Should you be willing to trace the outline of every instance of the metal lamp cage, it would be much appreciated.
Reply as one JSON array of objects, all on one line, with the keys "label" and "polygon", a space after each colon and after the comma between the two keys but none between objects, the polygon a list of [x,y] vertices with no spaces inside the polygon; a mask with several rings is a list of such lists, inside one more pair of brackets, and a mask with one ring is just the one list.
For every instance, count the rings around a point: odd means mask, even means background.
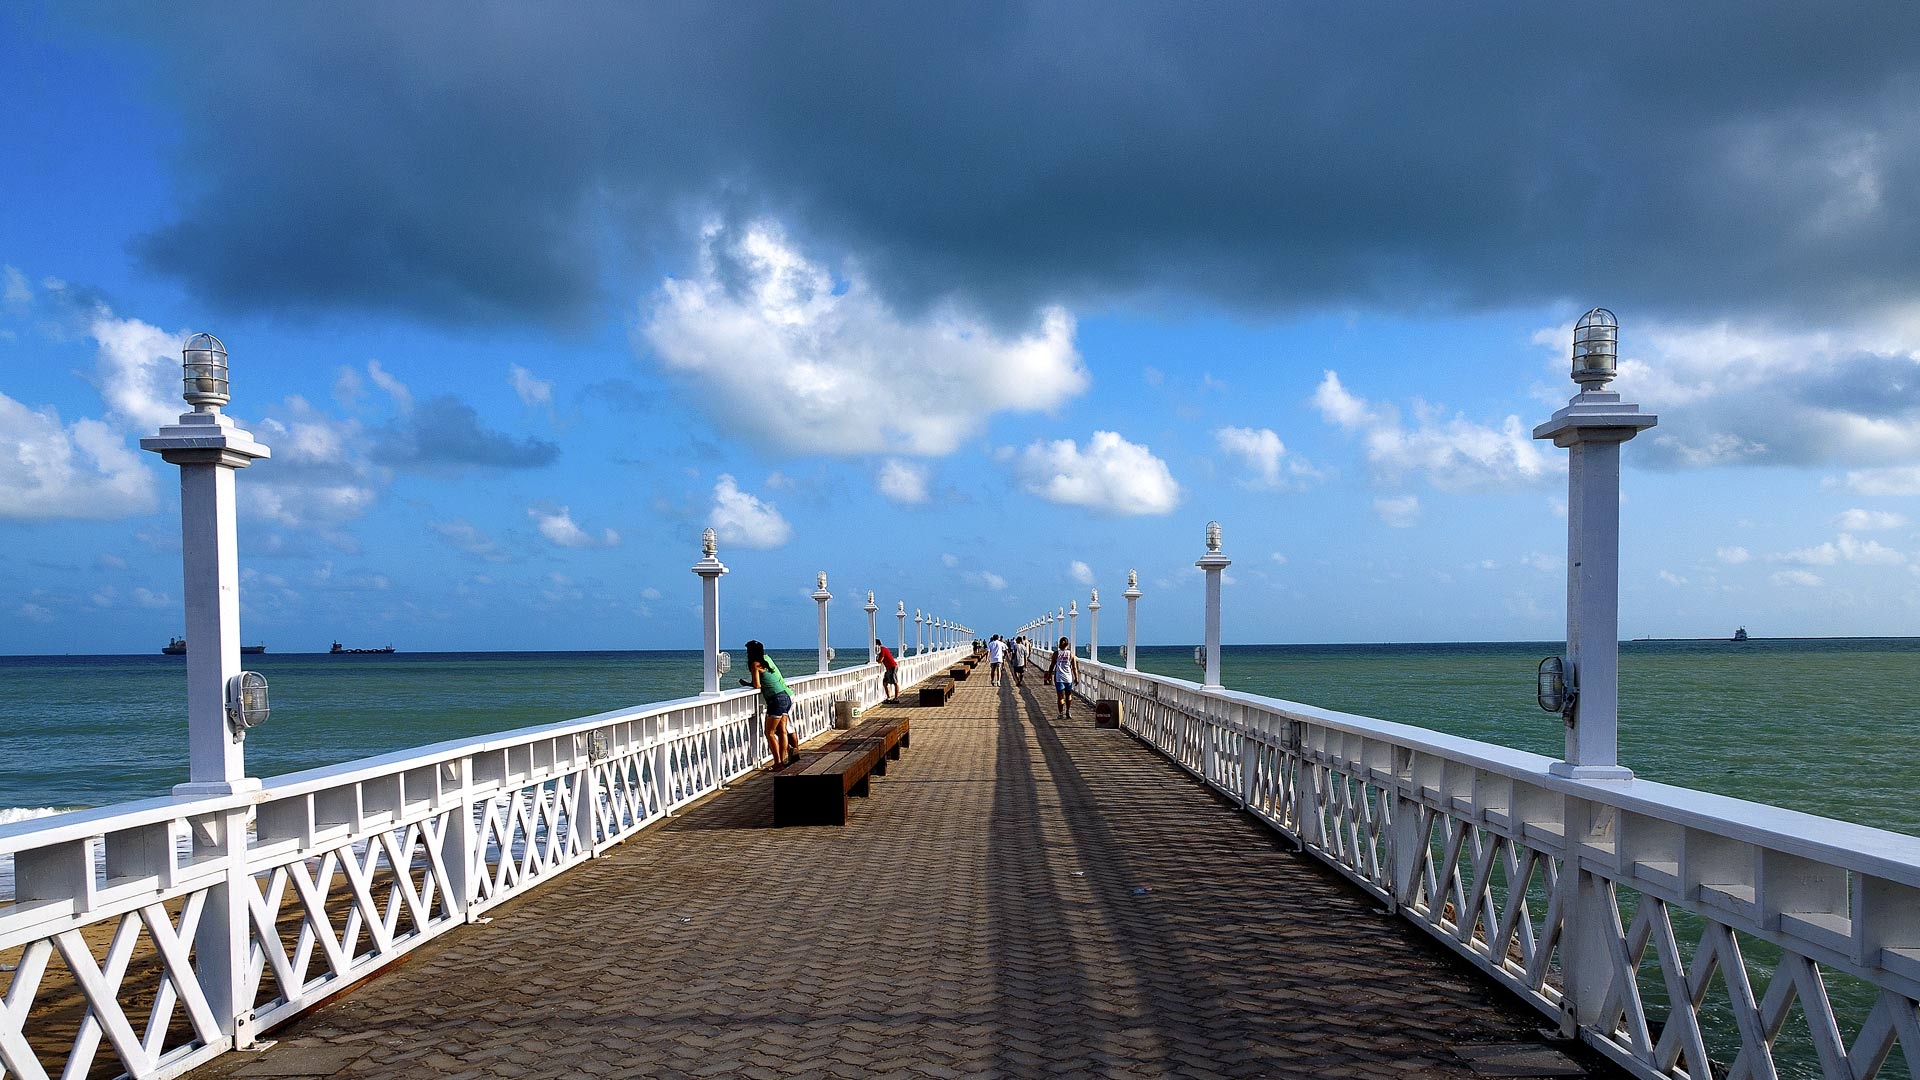
[{"label": "metal lamp cage", "polygon": [[191,337],[183,348],[184,400],[197,409],[208,406],[219,407],[229,402],[229,372],[228,355],[222,342],[214,335],[201,333]]},{"label": "metal lamp cage", "polygon": [[232,677],[229,683],[227,709],[230,723],[238,733],[264,724],[271,715],[267,680],[260,673],[244,671]]},{"label": "metal lamp cage", "polygon": [[1583,315],[1576,325],[1573,344],[1571,377],[1585,389],[1599,389],[1616,376],[1618,363],[1618,322],[1613,313],[1605,308],[1596,308]]}]

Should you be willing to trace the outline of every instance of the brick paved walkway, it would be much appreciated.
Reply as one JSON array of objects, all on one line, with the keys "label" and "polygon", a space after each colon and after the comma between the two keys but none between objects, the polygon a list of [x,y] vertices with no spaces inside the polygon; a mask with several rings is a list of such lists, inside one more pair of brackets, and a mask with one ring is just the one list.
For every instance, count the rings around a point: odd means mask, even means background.
[{"label": "brick paved walkway", "polygon": [[[1562,1058],[1540,1036],[1541,1021],[1416,933],[1124,734],[1094,729],[1081,711],[1056,724],[1050,686],[989,687],[984,665],[944,709],[913,709],[913,745],[840,827],[772,829],[770,780],[759,773],[467,928],[422,947],[408,962],[275,1032],[273,1049],[225,1056],[195,1076],[504,1077],[1180,1075],[1392,1078],[1604,1072],[1583,1050]],[[1492,1068],[1479,1047],[1497,1047],[1515,1069]]]}]

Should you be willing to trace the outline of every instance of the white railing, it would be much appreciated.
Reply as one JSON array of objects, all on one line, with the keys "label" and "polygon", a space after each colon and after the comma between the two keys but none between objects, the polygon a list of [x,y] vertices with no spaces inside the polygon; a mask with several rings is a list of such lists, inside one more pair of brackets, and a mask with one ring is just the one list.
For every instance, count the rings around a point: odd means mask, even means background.
[{"label": "white railing", "polygon": [[1397,724],[1080,661],[1080,695],[1120,701],[1126,729],[1338,871],[1621,1065],[1643,1078],[1920,1075],[1920,838],[1648,781],[1582,782],[1551,776],[1543,756]]},{"label": "white railing", "polygon": [[[324,999],[437,936],[576,865],[765,761],[755,693],[743,690],[672,701],[468,740],[454,741],[267,780],[258,792],[212,799],[156,799],[0,826],[0,855],[14,859],[14,894],[0,909],[0,1077],[89,1076],[104,1048],[132,1078],[176,1076]],[[881,668],[871,665],[791,679],[795,728],[807,739],[831,726],[833,700],[880,701]],[[903,686],[955,661],[965,650],[951,649],[900,660]]]}]

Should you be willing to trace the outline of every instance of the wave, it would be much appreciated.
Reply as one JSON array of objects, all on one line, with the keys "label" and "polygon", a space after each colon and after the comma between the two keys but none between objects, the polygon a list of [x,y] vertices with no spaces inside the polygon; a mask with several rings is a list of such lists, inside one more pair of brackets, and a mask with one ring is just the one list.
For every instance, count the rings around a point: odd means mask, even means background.
[{"label": "wave", "polygon": [[37,808],[22,808],[0,807],[0,826],[54,815],[65,812],[68,808],[41,807]]}]

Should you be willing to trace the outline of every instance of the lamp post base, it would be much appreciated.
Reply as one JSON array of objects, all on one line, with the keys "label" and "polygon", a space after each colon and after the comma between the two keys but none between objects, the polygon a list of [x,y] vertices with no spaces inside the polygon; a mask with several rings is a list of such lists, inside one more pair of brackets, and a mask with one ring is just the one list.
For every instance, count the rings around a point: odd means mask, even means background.
[{"label": "lamp post base", "polygon": [[1572,764],[1564,761],[1557,761],[1550,764],[1548,768],[1549,775],[1570,779],[1594,781],[1632,781],[1635,777],[1633,771],[1626,767],[1617,765],[1605,766]]},{"label": "lamp post base", "polygon": [[262,782],[259,778],[245,777],[231,782],[221,781],[191,782],[175,785],[170,792],[174,798],[211,798],[256,792],[262,790]]}]

